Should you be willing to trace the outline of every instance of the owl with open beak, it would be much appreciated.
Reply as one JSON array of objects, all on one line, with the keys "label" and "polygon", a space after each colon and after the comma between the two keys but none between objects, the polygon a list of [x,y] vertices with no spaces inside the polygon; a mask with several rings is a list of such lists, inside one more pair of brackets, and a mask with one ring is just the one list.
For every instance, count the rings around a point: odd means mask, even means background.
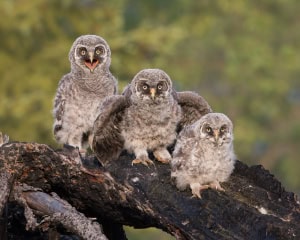
[{"label": "owl with open beak", "polygon": [[111,57],[111,51],[109,45],[102,37],[94,35],[82,35],[75,40],[69,52],[69,60],[71,64],[71,71],[62,77],[59,83],[54,101],[53,113],[54,121],[53,130],[55,138],[58,143],[70,145],[79,149],[84,154],[91,142],[93,124],[99,113],[99,107],[105,97],[116,94],[117,90],[117,81],[110,71]]}]

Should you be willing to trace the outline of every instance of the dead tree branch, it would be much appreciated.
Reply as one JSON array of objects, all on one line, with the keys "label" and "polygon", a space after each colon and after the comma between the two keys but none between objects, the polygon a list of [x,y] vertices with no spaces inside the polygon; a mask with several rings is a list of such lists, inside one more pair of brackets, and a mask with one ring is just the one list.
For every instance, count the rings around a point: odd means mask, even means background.
[{"label": "dead tree branch", "polygon": [[[105,169],[93,166],[95,159],[91,157],[86,160],[88,171],[84,171],[76,162],[73,155],[51,149],[49,146],[42,144],[30,143],[7,143],[0,148],[0,172],[13,174],[17,183],[25,183],[39,189],[48,194],[54,192],[86,216],[92,218],[96,218],[99,223],[111,222],[117,225],[129,225],[138,228],[157,227],[180,239],[298,239],[300,235],[300,206],[296,195],[285,190],[274,176],[260,166],[249,167],[238,161],[234,172],[227,183],[221,184],[226,192],[219,192],[209,189],[203,192],[202,199],[191,198],[190,191],[179,192],[170,180],[170,169],[168,165],[156,162],[155,166],[148,168],[142,165],[131,166],[132,156],[123,154],[120,158]],[[34,204],[30,204],[37,196],[25,193],[24,197],[32,209]],[[39,210],[47,214],[47,209],[40,208]],[[52,212],[58,211],[53,207]],[[87,174],[91,171],[95,174]]]}]

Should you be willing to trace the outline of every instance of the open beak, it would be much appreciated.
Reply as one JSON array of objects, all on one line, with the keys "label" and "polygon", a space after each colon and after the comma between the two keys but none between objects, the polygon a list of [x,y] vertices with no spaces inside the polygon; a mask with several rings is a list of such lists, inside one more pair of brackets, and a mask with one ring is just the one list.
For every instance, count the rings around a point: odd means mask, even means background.
[{"label": "open beak", "polygon": [[154,100],[156,93],[156,89],[154,88],[150,88],[150,94],[152,99]]},{"label": "open beak", "polygon": [[95,59],[94,58],[94,54],[93,52],[89,52],[88,54],[89,56],[89,61],[87,60],[86,62],[85,60],[85,65],[89,68],[92,73],[98,64],[99,62],[99,61]]}]

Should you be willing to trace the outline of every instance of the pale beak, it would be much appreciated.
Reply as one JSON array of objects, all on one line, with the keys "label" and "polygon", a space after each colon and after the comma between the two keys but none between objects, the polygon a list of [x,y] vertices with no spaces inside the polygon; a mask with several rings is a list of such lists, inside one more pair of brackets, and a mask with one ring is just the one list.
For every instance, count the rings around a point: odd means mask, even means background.
[{"label": "pale beak", "polygon": [[94,55],[94,53],[92,52],[87,53],[89,54],[89,58],[91,63],[93,63]]},{"label": "pale beak", "polygon": [[150,90],[151,98],[154,99],[155,98],[156,90],[155,88],[150,88]]},{"label": "pale beak", "polygon": [[218,130],[213,130],[215,139],[216,143],[217,142],[219,138],[219,130],[217,129]]}]

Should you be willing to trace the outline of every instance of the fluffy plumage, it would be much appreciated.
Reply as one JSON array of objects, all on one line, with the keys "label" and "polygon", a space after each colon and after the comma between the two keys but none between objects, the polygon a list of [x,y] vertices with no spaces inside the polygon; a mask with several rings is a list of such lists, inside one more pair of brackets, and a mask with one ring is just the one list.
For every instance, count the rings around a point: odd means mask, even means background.
[{"label": "fluffy plumage", "polygon": [[69,53],[69,58],[71,65],[71,72],[63,76],[59,83],[54,102],[54,107],[53,111],[54,121],[53,129],[55,138],[59,143],[74,146],[84,151],[89,145],[89,141],[91,141],[91,135],[93,124],[99,113],[99,107],[105,97],[116,94],[117,88],[117,81],[111,73],[109,69],[111,61],[111,53],[108,43],[102,38],[95,35],[84,35],[77,38],[74,42]]},{"label": "fluffy plumage", "polygon": [[201,197],[200,193],[202,189],[213,188],[219,190],[223,190],[219,183],[227,180],[234,169],[235,157],[233,146],[233,125],[230,119],[225,115],[221,113],[208,113],[193,124],[185,127],[180,133],[177,140],[173,154],[173,158],[171,162],[171,177],[175,179],[176,185],[179,190],[185,190],[188,186],[191,188],[193,196]]},{"label": "fluffy plumage", "polygon": [[177,102],[172,95],[172,82],[169,76],[163,71],[159,69],[145,69],[136,74],[131,83],[126,89],[122,96],[114,96],[107,99],[103,104],[101,108],[101,112],[94,125],[94,135],[93,148],[96,152],[99,160],[103,163],[118,157],[121,151],[125,149],[129,152],[134,153],[136,158],[132,163],[141,163],[147,165],[152,163],[148,156],[148,151],[152,151],[157,160],[166,163],[170,161],[171,157],[166,147],[173,143],[177,134],[176,132],[177,124],[181,117],[181,109]]},{"label": "fluffy plumage", "polygon": [[177,93],[172,87],[172,82],[169,76],[163,71],[159,69],[146,69],[139,72],[125,89],[122,95],[109,97],[101,106],[101,112],[95,122],[94,129],[94,133],[93,148],[96,153],[99,160],[102,164],[106,164],[110,161],[118,158],[122,150],[124,149],[135,154],[136,158],[133,163],[140,162],[146,164],[151,162],[148,156],[148,151],[153,151],[155,158],[162,162],[168,162],[172,159],[166,148],[173,143],[177,135],[178,130],[187,124],[191,124],[201,116],[211,111],[210,107],[206,101],[196,93],[188,92]]}]

